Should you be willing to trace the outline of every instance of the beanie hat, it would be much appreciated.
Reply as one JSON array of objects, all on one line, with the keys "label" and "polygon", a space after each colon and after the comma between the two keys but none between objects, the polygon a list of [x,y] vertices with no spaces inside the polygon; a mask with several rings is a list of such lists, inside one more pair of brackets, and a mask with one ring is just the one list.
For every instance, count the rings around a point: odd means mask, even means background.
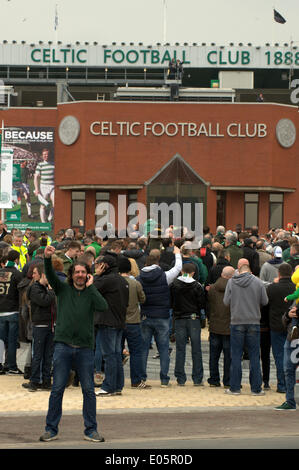
[{"label": "beanie hat", "polygon": [[119,260],[118,265],[120,274],[121,273],[128,273],[130,272],[132,268],[131,269],[131,264],[128,258],[122,257]]}]

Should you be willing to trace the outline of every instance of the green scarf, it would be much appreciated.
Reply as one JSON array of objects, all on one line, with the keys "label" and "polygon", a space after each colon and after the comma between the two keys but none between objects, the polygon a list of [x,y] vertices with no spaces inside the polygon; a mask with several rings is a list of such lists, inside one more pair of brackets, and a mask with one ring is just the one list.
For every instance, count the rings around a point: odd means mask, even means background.
[{"label": "green scarf", "polygon": [[15,262],[11,261],[7,261],[6,265],[4,266],[9,267],[15,267],[15,265],[16,267]]}]

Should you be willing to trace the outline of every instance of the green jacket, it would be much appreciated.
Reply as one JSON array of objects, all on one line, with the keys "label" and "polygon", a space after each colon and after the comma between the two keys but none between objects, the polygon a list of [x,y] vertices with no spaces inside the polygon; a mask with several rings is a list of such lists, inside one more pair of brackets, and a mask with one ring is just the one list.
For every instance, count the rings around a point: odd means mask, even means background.
[{"label": "green jacket", "polygon": [[193,261],[197,263],[199,271],[199,282],[202,284],[204,284],[208,276],[208,272],[207,268],[201,259],[201,258],[198,257],[194,255],[190,257]]},{"label": "green jacket", "polygon": [[290,257],[290,247],[288,248],[284,250],[283,249],[282,257],[284,262],[288,262],[287,261]]},{"label": "green jacket", "polygon": [[232,266],[236,269],[237,269],[238,262],[243,256],[243,248],[237,246],[236,244],[232,243],[232,244],[226,247],[225,248],[226,251],[229,252],[230,256],[230,262]]},{"label": "green jacket", "polygon": [[54,341],[60,342],[85,348],[94,349],[94,311],[100,311],[107,310],[108,306],[106,301],[96,288],[92,285],[82,290],[78,290],[74,287],[65,282],[60,281],[53,269],[52,265],[51,258],[45,258],[44,261],[46,276],[57,297],[57,316]]},{"label": "green jacket", "polygon": [[93,242],[92,243],[88,245],[85,248],[85,252],[87,248],[91,246],[92,247],[95,249],[96,253],[96,257],[98,257],[100,253],[101,249],[101,245],[97,244],[99,243]]},{"label": "green jacket", "polygon": [[73,261],[72,259],[68,257],[63,253],[62,255],[58,255],[61,259],[63,263],[63,270],[66,275],[68,275],[68,271],[70,267],[73,263]]},{"label": "green jacket", "polygon": [[299,299],[299,287],[294,293],[290,294],[285,298],[289,301],[291,301]]}]

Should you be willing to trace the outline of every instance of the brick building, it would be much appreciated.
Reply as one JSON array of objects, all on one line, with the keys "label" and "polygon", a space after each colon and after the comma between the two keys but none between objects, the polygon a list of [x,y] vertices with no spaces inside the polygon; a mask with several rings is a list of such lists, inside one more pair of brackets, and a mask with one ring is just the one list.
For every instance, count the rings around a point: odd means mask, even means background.
[{"label": "brick building", "polygon": [[87,229],[94,228],[99,215],[96,211],[97,203],[108,200],[115,208],[117,225],[120,216],[117,208],[119,195],[126,196],[126,204],[138,201],[148,206],[152,202],[202,202],[204,207],[204,222],[214,231],[218,223],[234,229],[236,224],[241,223],[243,227],[258,225],[262,234],[271,227],[285,226],[289,222],[299,222],[298,196],[299,184],[298,142],[296,138],[298,111],[296,106],[266,103],[204,103],[170,102],[96,102],[81,101],[58,104],[56,108],[11,108],[0,112],[0,119],[5,119],[5,127],[32,126],[55,127],[55,213],[54,230],[78,225],[78,219],[82,218]]}]

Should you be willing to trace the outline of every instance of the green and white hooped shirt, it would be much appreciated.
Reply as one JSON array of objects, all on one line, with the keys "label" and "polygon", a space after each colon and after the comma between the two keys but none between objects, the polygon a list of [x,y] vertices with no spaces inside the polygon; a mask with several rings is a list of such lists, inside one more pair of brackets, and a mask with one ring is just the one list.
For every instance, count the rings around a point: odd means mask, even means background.
[{"label": "green and white hooped shirt", "polygon": [[37,165],[36,170],[36,174],[40,176],[40,184],[53,185],[54,185],[54,175],[55,167],[53,163],[42,161]]}]

